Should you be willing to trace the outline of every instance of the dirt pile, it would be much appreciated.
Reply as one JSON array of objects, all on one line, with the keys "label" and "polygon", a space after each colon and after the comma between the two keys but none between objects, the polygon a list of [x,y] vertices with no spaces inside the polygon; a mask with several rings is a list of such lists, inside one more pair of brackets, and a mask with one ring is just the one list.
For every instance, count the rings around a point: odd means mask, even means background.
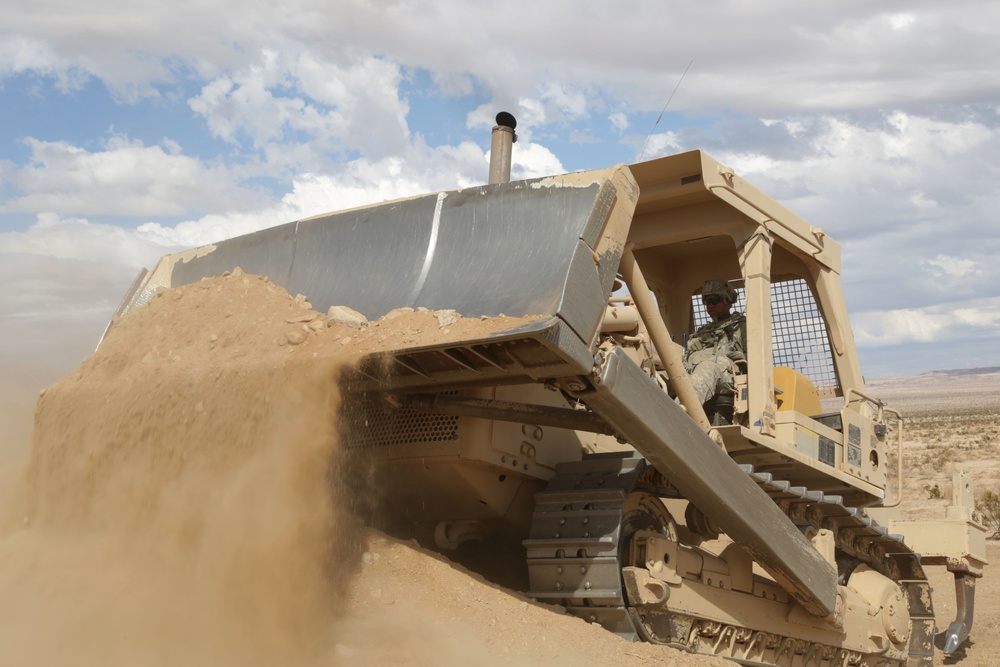
[{"label": "dirt pile", "polygon": [[662,648],[630,645],[602,630],[500,589],[418,548],[365,529],[348,513],[335,480],[342,461],[337,441],[338,375],[360,352],[476,335],[517,323],[511,319],[464,319],[451,312],[402,309],[370,323],[337,309],[324,316],[264,278],[236,273],[163,293],[113,325],[98,353],[43,393],[38,403],[32,449],[25,477],[0,500],[0,664],[75,665],[283,665],[384,664],[405,665],[594,664],[641,665],[652,655],[678,655]]},{"label": "dirt pile", "polygon": [[338,634],[333,652],[340,665],[390,665],[404,667],[631,667],[661,665],[665,667],[732,666],[732,662],[688,654],[666,647],[625,641],[597,626],[564,614],[555,608],[537,603],[517,593],[500,588],[428,551],[372,532],[359,574],[346,601],[348,614],[337,623]]},{"label": "dirt pile", "polygon": [[328,480],[336,463],[337,370],[341,360],[291,354],[276,342],[304,310],[281,290],[257,277],[235,275],[163,294],[114,326],[98,353],[43,394],[38,403],[32,452],[25,479],[4,507],[3,539],[0,543],[0,660],[3,664],[148,665],[204,664],[223,665],[305,664],[326,651],[332,605],[363,549],[350,518],[339,511]]}]

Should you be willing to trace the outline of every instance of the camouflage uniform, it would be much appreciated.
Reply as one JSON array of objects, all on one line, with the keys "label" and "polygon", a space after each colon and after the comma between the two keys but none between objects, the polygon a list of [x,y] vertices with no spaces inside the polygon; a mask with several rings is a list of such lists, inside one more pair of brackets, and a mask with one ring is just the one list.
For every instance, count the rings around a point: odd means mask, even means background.
[{"label": "camouflage uniform", "polygon": [[688,341],[684,357],[684,365],[689,374],[692,383],[701,403],[705,403],[714,396],[721,393],[732,393],[734,389],[733,361],[745,360],[746,340],[745,316],[741,313],[734,313],[725,319],[707,324],[701,327]]}]

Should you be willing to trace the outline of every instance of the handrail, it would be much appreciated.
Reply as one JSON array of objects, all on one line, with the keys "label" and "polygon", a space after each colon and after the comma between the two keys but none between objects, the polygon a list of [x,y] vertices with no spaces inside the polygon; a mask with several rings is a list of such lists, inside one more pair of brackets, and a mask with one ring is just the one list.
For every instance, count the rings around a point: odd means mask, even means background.
[{"label": "handrail", "polygon": [[871,396],[856,388],[852,387],[846,390],[844,408],[849,406],[851,402],[850,395],[855,393],[861,399],[877,406],[877,420],[880,421],[884,418],[884,412],[886,409],[883,403],[878,399]]},{"label": "handrail", "polygon": [[895,502],[883,505],[883,507],[890,508],[896,507],[900,504],[903,494],[903,467],[902,463],[903,455],[903,430],[904,420],[901,413],[897,410],[890,408],[883,408],[884,411],[895,415],[898,424],[897,431],[897,485],[898,485]]}]

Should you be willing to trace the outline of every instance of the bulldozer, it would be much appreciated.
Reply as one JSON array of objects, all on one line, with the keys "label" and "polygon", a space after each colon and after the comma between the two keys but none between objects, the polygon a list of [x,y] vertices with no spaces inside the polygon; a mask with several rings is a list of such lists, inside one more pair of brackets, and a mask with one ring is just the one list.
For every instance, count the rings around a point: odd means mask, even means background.
[{"label": "bulldozer", "polygon": [[[929,666],[937,648],[958,657],[972,627],[975,584],[986,566],[985,529],[975,518],[971,479],[955,479],[953,503],[939,521],[909,521],[895,513],[902,494],[903,416],[866,391],[840,280],[840,245],[700,149],[610,168],[510,182],[516,121],[502,112],[493,130],[489,183],[316,216],[170,255],[135,280],[116,316],[126,317],[163,287],[178,287],[240,268],[306,296],[318,310],[345,305],[372,319],[399,308],[446,310],[481,320],[475,337],[388,349],[362,358],[344,373],[343,446],[371,464],[383,511],[422,530],[445,552],[493,535],[504,535],[522,556],[528,595],[632,640],[642,640],[758,666]],[[697,396],[684,363],[686,339],[707,321],[699,293],[707,280],[725,280],[745,315],[745,355],[732,361],[731,383],[705,403]],[[954,575],[956,618],[938,633],[927,567],[942,566]]]}]

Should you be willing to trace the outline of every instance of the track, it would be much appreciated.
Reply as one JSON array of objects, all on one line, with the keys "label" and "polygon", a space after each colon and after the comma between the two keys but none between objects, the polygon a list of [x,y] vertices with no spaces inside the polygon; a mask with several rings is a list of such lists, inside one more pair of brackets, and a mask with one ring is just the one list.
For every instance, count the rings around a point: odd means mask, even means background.
[{"label": "track", "polygon": [[[841,497],[797,487],[747,466],[740,466],[796,525],[830,530],[835,541],[841,584],[860,563],[899,583],[911,620],[907,659],[893,660],[881,653],[865,653],[757,628],[671,613],[668,605],[653,610],[641,605],[631,605],[622,576],[631,529],[628,525],[630,499],[639,490],[666,497],[676,493],[639,454],[592,455],[581,461],[561,465],[545,491],[536,495],[536,509],[529,539],[525,541],[532,598],[565,605],[569,612],[626,637],[669,645],[689,651],[722,656],[749,665],[802,666],[846,665],[928,667],[933,663],[934,620],[929,586],[918,555],[859,510],[844,505]],[[676,528],[663,526],[670,533]]]}]

